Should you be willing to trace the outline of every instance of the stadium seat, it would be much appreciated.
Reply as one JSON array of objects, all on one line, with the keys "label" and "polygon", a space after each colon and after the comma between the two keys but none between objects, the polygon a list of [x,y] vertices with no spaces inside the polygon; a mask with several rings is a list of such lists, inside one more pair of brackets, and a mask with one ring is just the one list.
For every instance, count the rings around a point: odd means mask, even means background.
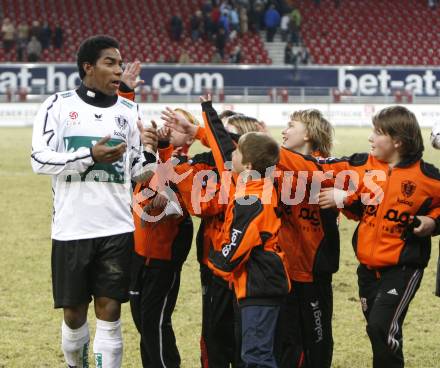
[{"label": "stadium seat", "polygon": [[[380,0],[359,1],[355,0],[344,0],[337,9],[332,0],[322,0],[318,11],[312,1],[296,1],[294,5],[299,8],[303,19],[301,30],[304,41],[310,52],[312,59],[318,64],[355,62],[360,65],[374,64],[378,62],[382,64],[424,65],[435,61],[433,54],[440,48],[436,30],[440,24],[440,18],[437,13],[430,10],[425,1],[401,0],[384,1]],[[414,56],[415,51],[419,57]]]}]

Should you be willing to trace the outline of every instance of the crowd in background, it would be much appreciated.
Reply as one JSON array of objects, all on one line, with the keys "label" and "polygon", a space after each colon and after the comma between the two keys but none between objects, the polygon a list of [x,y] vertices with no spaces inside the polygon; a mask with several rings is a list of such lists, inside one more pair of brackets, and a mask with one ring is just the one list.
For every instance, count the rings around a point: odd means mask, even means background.
[{"label": "crowd in background", "polygon": [[[34,20],[31,25],[29,25],[23,21],[16,26],[11,19],[6,17],[3,21],[1,28],[1,32],[3,43],[4,54],[9,54],[15,47],[16,53],[16,61],[21,62],[27,61],[30,62],[37,62],[41,60],[43,50],[49,49],[52,45],[53,48],[60,49],[63,44],[63,30],[59,24],[52,28],[50,26],[46,21],[41,25],[39,20]],[[12,60],[12,55],[10,59]]]},{"label": "crowd in background", "polygon": [[[194,42],[200,39],[211,41],[217,50],[210,62],[215,63],[227,62],[232,63],[240,63],[242,55],[239,43],[228,56],[225,51],[228,43],[237,39],[248,32],[259,33],[265,32],[265,42],[274,42],[276,34],[280,34],[281,40],[291,47],[297,47],[292,51],[292,55],[285,59],[286,64],[308,63],[310,59],[301,38],[301,15],[299,10],[284,0],[271,1],[267,0],[206,0],[202,5],[191,17],[189,25],[186,30],[181,15],[177,12],[170,18],[170,34],[173,41],[180,41],[185,34],[189,35]],[[178,60],[164,60],[173,62],[188,63],[192,61],[187,52],[182,51]]]}]

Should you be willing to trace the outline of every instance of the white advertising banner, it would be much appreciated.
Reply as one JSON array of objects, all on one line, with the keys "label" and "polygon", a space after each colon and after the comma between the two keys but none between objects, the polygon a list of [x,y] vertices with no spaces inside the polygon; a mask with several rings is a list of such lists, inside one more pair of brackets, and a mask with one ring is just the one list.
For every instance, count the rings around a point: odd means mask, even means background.
[{"label": "white advertising banner", "polygon": [[[370,126],[372,117],[376,113],[385,107],[391,105],[379,104],[274,104],[270,103],[266,104],[224,104],[216,103],[214,106],[218,112],[227,109],[233,110],[256,118],[265,122],[268,126],[277,127],[281,127],[286,125],[292,112],[298,110],[315,108],[322,111],[325,117],[335,126]],[[35,116],[40,106],[40,103],[0,103],[0,126],[28,126],[32,125]],[[201,111],[200,104],[193,103],[165,104],[141,104],[141,111],[144,121],[147,122],[154,120],[161,126],[160,114],[167,106],[172,108],[179,107],[189,111],[195,115],[201,121]],[[440,105],[430,104],[411,105],[405,105],[414,112],[419,122],[422,127],[430,127],[436,122],[440,121]]]}]

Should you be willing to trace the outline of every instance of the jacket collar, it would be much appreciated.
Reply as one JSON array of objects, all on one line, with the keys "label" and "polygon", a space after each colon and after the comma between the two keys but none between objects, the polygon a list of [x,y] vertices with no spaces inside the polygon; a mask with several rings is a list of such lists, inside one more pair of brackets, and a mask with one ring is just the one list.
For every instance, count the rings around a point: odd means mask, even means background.
[{"label": "jacket collar", "polygon": [[396,165],[395,167],[404,168],[410,166],[419,161],[422,159],[422,155],[421,153],[419,154],[405,158]]},{"label": "jacket collar", "polygon": [[101,92],[87,87],[82,83],[76,91],[77,95],[86,103],[98,107],[104,108],[112,106],[116,103],[118,99],[118,95],[109,96]]}]

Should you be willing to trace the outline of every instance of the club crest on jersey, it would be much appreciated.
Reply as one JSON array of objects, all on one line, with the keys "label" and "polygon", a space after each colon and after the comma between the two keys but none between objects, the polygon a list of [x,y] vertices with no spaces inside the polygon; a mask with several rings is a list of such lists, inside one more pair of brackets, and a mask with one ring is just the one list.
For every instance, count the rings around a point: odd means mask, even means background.
[{"label": "club crest on jersey", "polygon": [[401,183],[401,191],[403,195],[407,198],[411,197],[414,193],[416,188],[416,184],[413,182],[409,180],[406,180]]},{"label": "club crest on jersey", "polygon": [[120,130],[125,130],[128,124],[128,119],[125,117],[121,115],[119,115],[115,117],[115,121]]}]

